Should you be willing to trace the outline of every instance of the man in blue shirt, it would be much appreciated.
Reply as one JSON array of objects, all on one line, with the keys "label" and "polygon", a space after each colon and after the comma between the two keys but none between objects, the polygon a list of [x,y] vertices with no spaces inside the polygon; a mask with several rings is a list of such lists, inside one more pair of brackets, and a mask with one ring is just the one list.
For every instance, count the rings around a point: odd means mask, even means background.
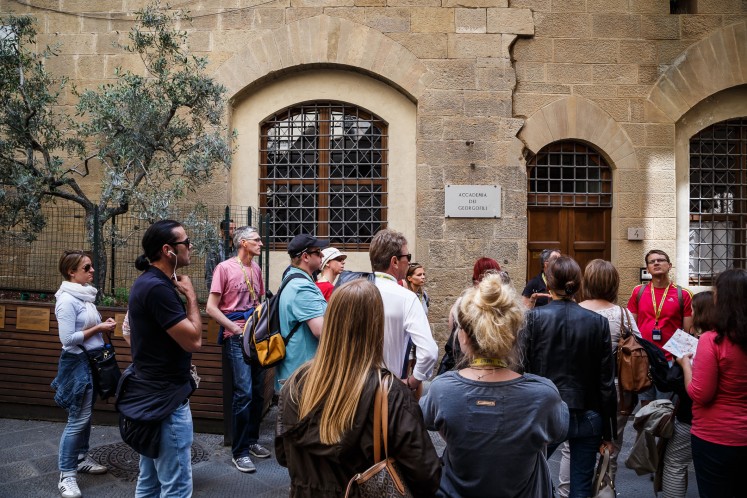
[{"label": "man in blue shirt", "polygon": [[[321,249],[329,245],[328,241],[318,239],[308,234],[299,234],[291,240],[287,248],[291,259],[291,266],[284,276],[284,281],[288,282],[280,295],[279,310],[281,333],[285,339],[296,329],[286,346],[286,358],[276,367],[276,390],[279,390],[296,369],[315,355],[323,327],[323,316],[326,310],[327,303],[323,295],[312,279],[312,274],[320,268],[322,259]],[[292,276],[300,274],[301,278]]]}]

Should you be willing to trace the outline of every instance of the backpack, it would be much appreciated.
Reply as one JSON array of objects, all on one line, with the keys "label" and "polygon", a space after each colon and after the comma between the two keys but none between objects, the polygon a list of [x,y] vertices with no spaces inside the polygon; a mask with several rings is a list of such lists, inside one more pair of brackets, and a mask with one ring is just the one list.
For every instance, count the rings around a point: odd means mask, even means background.
[{"label": "backpack", "polygon": [[[684,324],[684,307],[683,288],[675,284],[673,285],[677,291],[677,295],[679,304],[680,312],[680,317],[682,322],[680,326],[682,327]],[[645,289],[649,284],[642,284],[637,287],[638,291],[636,297],[636,306],[638,307],[643,294]]]},{"label": "backpack", "polygon": [[369,281],[373,283],[375,282],[375,274],[372,272],[359,272],[349,271],[345,270],[338,276],[335,285],[335,289],[339,288],[342,285],[347,282],[360,278],[364,278]]},{"label": "backpack", "polygon": [[282,291],[291,280],[298,278],[309,278],[296,272],[284,279],[277,293],[256,307],[251,316],[246,322],[244,328],[242,349],[244,361],[250,365],[258,365],[264,368],[270,368],[281,362],[285,357],[285,347],[303,322],[298,322],[284,339],[281,333],[279,310],[279,302]]}]

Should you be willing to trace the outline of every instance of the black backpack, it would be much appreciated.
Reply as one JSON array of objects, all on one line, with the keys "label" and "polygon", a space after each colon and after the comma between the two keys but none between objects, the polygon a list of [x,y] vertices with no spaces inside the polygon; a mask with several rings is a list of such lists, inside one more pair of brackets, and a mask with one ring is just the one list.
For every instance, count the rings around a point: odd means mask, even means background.
[{"label": "black backpack", "polygon": [[284,288],[292,280],[298,278],[310,278],[298,273],[294,273],[284,279],[277,293],[255,308],[251,316],[246,322],[243,335],[243,345],[242,352],[245,363],[260,366],[264,368],[269,368],[278,364],[285,358],[285,347],[303,322],[298,322],[292,329],[286,338],[282,338],[279,313],[279,299]]}]

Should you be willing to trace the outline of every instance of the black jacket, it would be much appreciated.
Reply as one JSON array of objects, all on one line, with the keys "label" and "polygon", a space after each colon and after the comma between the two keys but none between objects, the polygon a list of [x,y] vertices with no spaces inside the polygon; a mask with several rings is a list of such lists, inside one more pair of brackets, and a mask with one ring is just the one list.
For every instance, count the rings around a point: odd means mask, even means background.
[{"label": "black jacket", "polygon": [[585,309],[572,301],[554,300],[545,306],[531,310],[528,314],[525,327],[519,334],[519,344],[521,348],[521,361],[524,371],[548,378],[556,385],[561,397],[570,410],[593,410],[601,415],[603,422],[603,440],[612,440],[616,432],[616,411],[617,405],[609,324],[608,320],[599,314]]},{"label": "black jacket", "polygon": [[[290,497],[295,498],[305,497],[310,498],[343,497],[349,480],[358,472],[362,472],[375,463],[373,459],[373,402],[378,384],[377,372],[372,371],[361,397],[351,430],[344,434],[341,441],[334,445],[325,445],[320,442],[319,425],[321,414],[321,405],[299,421],[297,401],[290,394],[288,382],[280,392],[276,425],[275,448],[278,462],[288,468],[291,479]],[[396,459],[401,477],[407,481],[411,490],[416,497],[427,497],[434,496],[440,481],[441,468],[439,459],[424,424],[422,412],[416,400],[402,382],[394,381],[388,397],[389,421],[389,456]],[[352,496],[358,496],[356,488]],[[303,380],[299,388],[303,390]]]}]

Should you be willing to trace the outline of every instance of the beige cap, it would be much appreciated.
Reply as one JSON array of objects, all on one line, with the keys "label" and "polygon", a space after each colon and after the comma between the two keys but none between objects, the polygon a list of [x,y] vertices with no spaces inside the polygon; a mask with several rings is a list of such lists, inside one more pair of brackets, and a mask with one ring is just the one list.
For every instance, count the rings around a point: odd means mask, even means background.
[{"label": "beige cap", "polygon": [[347,258],[347,255],[336,248],[332,247],[329,247],[322,250],[322,263],[321,267],[322,271],[326,266],[330,260],[338,259],[342,259],[343,260]]}]

